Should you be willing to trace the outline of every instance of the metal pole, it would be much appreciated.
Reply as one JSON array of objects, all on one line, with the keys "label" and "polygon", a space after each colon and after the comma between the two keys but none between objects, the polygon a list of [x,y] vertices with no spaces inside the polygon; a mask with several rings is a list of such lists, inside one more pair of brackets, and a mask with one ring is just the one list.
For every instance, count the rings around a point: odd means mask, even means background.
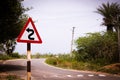
[{"label": "metal pole", "polygon": [[31,80],[31,43],[27,43],[27,60],[28,58],[27,63],[27,80]]},{"label": "metal pole", "polygon": [[73,27],[72,34],[72,38],[71,45],[71,49],[70,53],[72,54],[73,46],[74,35],[74,31],[75,27]]}]

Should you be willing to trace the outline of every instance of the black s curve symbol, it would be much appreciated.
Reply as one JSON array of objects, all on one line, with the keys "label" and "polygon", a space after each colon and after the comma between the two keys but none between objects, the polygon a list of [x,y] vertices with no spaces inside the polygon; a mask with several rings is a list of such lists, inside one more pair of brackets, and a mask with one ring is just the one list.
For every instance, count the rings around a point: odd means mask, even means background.
[{"label": "black s curve symbol", "polygon": [[33,40],[34,40],[34,37],[31,36],[34,34],[34,30],[29,28],[27,28],[26,31],[31,34],[28,35],[28,39]]}]

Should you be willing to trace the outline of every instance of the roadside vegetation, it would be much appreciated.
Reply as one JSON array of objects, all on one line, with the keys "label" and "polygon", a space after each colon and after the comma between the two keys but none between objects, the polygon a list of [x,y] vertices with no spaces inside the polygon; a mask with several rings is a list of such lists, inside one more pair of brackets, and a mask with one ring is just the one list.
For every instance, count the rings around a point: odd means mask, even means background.
[{"label": "roadside vegetation", "polygon": [[20,54],[16,52],[9,55],[5,54],[0,54],[0,60],[4,60],[15,59],[22,58],[22,55],[18,55]]},{"label": "roadside vegetation", "polygon": [[0,80],[25,80],[23,79],[22,79],[19,77],[15,75],[11,74],[4,73],[0,73]]},{"label": "roadside vegetation", "polygon": [[[5,54],[7,53],[1,54],[0,55],[0,60],[4,60],[15,59],[27,59],[27,54],[20,54],[17,52],[13,52],[15,53],[11,53],[10,55]],[[33,59],[46,58],[57,56],[55,54],[47,53],[45,54],[35,53],[31,55],[32,60]]]},{"label": "roadside vegetation", "polygon": [[[106,28],[106,32],[91,33],[87,33],[86,36],[80,37],[76,40],[75,41],[76,46],[77,50],[73,50],[72,53],[68,54],[60,54],[56,56],[57,55],[47,54],[41,54],[37,53],[34,55],[32,55],[32,58],[46,58],[47,56],[46,63],[47,63],[55,66],[64,68],[82,70],[97,71],[106,72],[114,74],[119,74],[120,76],[120,56],[119,52],[120,46],[120,28],[120,5],[117,3],[112,3],[110,4],[109,2],[105,4],[104,3],[100,6],[98,7],[96,12],[103,16],[103,21],[102,26],[103,24]],[[3,11],[0,16],[1,23],[0,26],[1,27],[0,32],[0,53],[3,53],[4,51],[4,54],[0,54],[0,60],[16,59],[21,58],[25,58],[26,60],[26,55],[19,55],[19,53],[13,53],[14,50],[16,45],[16,38],[20,32],[24,24],[27,19],[27,15],[23,13],[30,9],[27,8],[26,10],[21,4],[23,0],[16,0],[8,1],[10,0],[6,0],[1,3],[1,8],[0,10]],[[0,80],[4,79],[5,78],[7,80],[22,80],[20,79],[16,75],[12,75],[4,73],[6,75],[0,74]]]},{"label": "roadside vegetation", "polygon": [[117,47],[117,37],[115,33],[114,33],[110,35],[108,33],[104,33],[104,32],[102,33],[89,33],[84,37],[79,37],[76,41],[77,48],[76,52],[75,50],[70,54],[62,54],[57,56],[59,57],[51,57],[46,60],[47,63],[55,66],[60,67],[71,69],[83,70],[98,71],[111,73],[116,74],[120,74],[120,63],[118,63],[118,57],[117,55],[119,54],[116,54],[118,50]]},{"label": "roadside vegetation", "polygon": [[55,54],[47,53],[42,54],[38,53],[36,53],[32,55],[31,58],[33,59],[42,58],[46,58],[55,56]]},{"label": "roadside vegetation", "polygon": [[46,60],[46,63],[56,66],[65,68],[81,70],[97,71],[110,73],[112,74],[116,74],[120,75],[120,56],[119,52],[120,46],[120,33],[119,29],[120,25],[120,4],[116,3],[111,3],[107,2],[109,3],[104,3],[96,9],[98,10],[95,12],[103,16],[103,21],[102,25],[106,27],[106,32],[104,32],[88,33],[84,36],[80,37],[76,40],[75,41],[76,46],[77,50],[73,50],[72,53],[68,54],[57,55],[59,56],[57,57],[51,57]]}]

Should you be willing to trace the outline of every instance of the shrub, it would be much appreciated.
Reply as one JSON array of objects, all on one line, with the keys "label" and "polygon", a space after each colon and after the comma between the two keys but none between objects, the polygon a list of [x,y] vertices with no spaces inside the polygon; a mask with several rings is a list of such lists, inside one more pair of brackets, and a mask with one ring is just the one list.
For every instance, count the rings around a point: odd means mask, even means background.
[{"label": "shrub", "polygon": [[71,54],[59,54],[58,57],[59,60],[64,61],[73,61],[75,59],[69,55]]},{"label": "shrub", "polygon": [[17,76],[13,75],[9,75],[5,78],[8,80],[12,80],[17,79]]},{"label": "shrub", "polygon": [[1,54],[0,55],[0,60],[6,60],[11,59],[11,57],[7,55]]},{"label": "shrub", "polygon": [[[5,80],[24,80],[22,79],[16,75],[7,75]],[[4,80],[4,79],[3,78],[3,80]]]},{"label": "shrub", "polygon": [[[118,54],[117,56],[118,51],[117,48],[118,50],[117,45],[117,35],[114,33],[109,34],[107,33],[91,33],[87,34],[85,37],[81,37],[76,40],[77,49],[78,49],[76,53],[75,54],[75,59],[78,61],[93,61],[91,62],[96,61],[98,61],[106,64],[106,63],[110,64],[108,63],[116,62],[118,59]],[[105,62],[102,62],[103,61]]]},{"label": "shrub", "polygon": [[20,55],[17,53],[13,53],[9,55],[5,54],[0,54],[0,60],[5,60],[17,58],[20,58]]},{"label": "shrub", "polygon": [[16,52],[11,54],[10,53],[10,57],[15,58],[20,58],[20,57],[19,53]]},{"label": "shrub", "polygon": [[27,58],[27,55],[23,54],[24,55],[20,55],[20,58],[25,59]]},{"label": "shrub", "polygon": [[46,63],[53,65],[57,65],[57,61],[58,63],[57,58],[53,57],[51,57],[46,59]]}]

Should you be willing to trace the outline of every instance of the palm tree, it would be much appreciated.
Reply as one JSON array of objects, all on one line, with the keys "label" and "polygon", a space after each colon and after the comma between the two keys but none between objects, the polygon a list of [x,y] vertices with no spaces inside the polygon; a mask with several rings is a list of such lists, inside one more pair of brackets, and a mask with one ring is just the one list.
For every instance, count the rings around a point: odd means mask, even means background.
[{"label": "palm tree", "polygon": [[103,22],[104,20],[103,25],[107,26],[107,32],[113,32],[113,30],[114,28],[118,35],[118,49],[119,63],[120,61],[120,4],[116,3],[111,3],[111,5],[108,1],[107,4],[104,4],[103,2],[102,7],[101,5],[98,9],[97,7],[97,13],[101,14],[103,17]]},{"label": "palm tree", "polygon": [[120,5],[117,3],[111,3],[111,5],[108,1],[107,4],[104,4],[103,2],[102,7],[101,5],[98,9],[97,7],[97,13],[101,14],[103,17],[103,22],[104,20],[103,25],[107,26],[107,32],[112,31],[112,33],[114,28],[117,32],[117,27],[116,26],[117,22],[116,24],[117,20],[117,16],[120,15]]}]

